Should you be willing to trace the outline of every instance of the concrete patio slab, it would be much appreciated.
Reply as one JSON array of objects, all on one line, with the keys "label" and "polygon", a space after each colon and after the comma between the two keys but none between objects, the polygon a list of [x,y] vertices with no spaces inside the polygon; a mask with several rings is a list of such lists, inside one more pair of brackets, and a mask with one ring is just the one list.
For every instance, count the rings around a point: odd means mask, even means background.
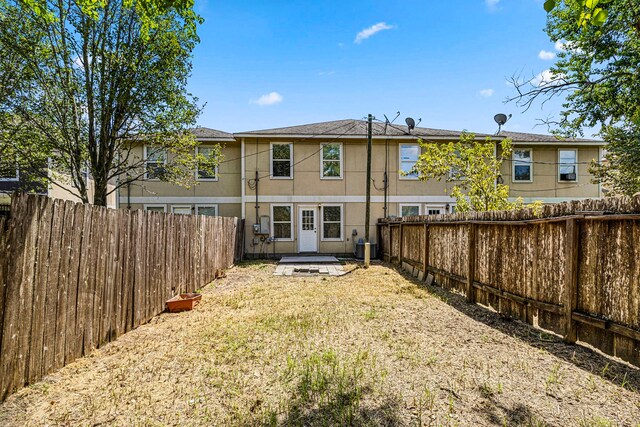
[{"label": "concrete patio slab", "polygon": [[290,256],[286,257],[282,257],[279,263],[282,264],[318,264],[339,263],[338,259],[333,256]]}]

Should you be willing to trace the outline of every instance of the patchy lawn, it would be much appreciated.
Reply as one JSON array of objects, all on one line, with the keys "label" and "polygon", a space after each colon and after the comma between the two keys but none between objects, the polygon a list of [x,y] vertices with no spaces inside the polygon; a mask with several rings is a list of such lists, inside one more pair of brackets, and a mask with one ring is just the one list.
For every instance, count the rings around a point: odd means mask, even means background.
[{"label": "patchy lawn", "polygon": [[226,277],[203,289],[203,301],[194,312],[161,315],[140,328],[9,398],[0,408],[0,425],[191,425],[198,426],[221,425],[412,425],[635,426],[640,425],[640,372],[588,350],[563,344],[559,339],[464,302],[462,298],[435,288],[426,288],[386,266],[376,265],[366,270],[347,265],[352,272],[342,277],[273,277],[274,263],[249,263],[233,268]]}]

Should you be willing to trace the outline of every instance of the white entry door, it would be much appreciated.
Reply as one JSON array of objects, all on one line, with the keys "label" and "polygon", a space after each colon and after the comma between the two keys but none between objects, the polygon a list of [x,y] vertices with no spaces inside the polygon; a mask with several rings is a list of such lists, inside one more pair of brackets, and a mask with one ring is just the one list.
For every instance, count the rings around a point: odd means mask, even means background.
[{"label": "white entry door", "polygon": [[299,252],[318,252],[317,224],[317,214],[316,216],[317,208],[315,207],[300,207],[299,212],[299,231],[298,235],[299,245]]}]

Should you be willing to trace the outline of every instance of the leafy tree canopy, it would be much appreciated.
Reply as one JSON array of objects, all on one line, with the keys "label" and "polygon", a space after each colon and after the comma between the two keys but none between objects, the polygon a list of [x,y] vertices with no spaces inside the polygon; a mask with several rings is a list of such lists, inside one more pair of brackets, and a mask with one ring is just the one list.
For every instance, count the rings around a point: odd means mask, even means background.
[{"label": "leafy tree canopy", "polygon": [[458,142],[438,143],[419,141],[423,151],[414,167],[409,173],[418,173],[419,179],[424,180],[434,179],[438,181],[444,180],[453,184],[450,195],[456,199],[456,209],[461,212],[478,211],[512,210],[522,208],[523,204],[521,198],[514,202],[509,201],[509,187],[502,183],[497,183],[503,161],[511,156],[512,150],[511,140],[505,139],[500,141],[500,151],[496,156],[495,149],[495,143],[489,138],[483,141],[478,141],[473,133],[463,133]]},{"label": "leafy tree canopy", "polygon": [[546,80],[528,80],[512,79],[518,91],[516,101],[527,109],[536,100],[545,100],[558,95],[564,96],[563,110],[558,119],[547,121],[557,134],[564,136],[583,135],[585,128],[600,128],[599,135],[608,143],[606,161],[601,164],[595,161],[591,167],[597,181],[602,183],[615,194],[631,194],[640,191],[640,88],[640,3],[636,0],[560,0],[545,2],[545,8],[549,11],[546,30],[552,41],[560,43],[563,47],[554,66],[550,69]]},{"label": "leafy tree canopy", "polygon": [[69,180],[75,194],[89,203],[87,176],[92,176],[95,188],[94,204],[104,205],[108,194],[118,187],[138,179],[145,174],[145,163],[140,150],[132,149],[136,144],[149,143],[159,152],[166,153],[163,178],[189,186],[195,179],[193,170],[196,166],[211,172],[220,158],[219,146],[209,156],[195,155],[196,141],[188,129],[194,126],[200,111],[196,100],[186,89],[191,70],[192,52],[199,40],[195,30],[201,19],[193,10],[193,1],[123,0],[26,0],[0,0],[0,47],[3,54],[0,58],[0,152],[17,154],[18,162],[33,163],[33,159],[49,159],[56,173]]}]

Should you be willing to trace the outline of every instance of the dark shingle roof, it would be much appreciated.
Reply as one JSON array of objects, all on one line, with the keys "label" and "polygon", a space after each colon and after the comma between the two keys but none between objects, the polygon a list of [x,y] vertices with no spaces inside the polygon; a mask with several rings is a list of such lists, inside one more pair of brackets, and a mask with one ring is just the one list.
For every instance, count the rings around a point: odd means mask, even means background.
[{"label": "dark shingle roof", "polygon": [[204,127],[197,127],[191,130],[191,131],[197,139],[201,139],[223,141],[236,141],[233,134],[222,131]]},{"label": "dark shingle roof", "polygon": [[513,142],[555,142],[559,143],[566,142],[591,143],[602,143],[602,141],[592,139],[570,138],[562,138],[551,135],[538,134],[503,131],[498,136],[503,136],[512,139]]},{"label": "dark shingle roof", "polygon": [[[339,120],[286,127],[235,133],[236,136],[243,135],[267,136],[280,135],[287,136],[291,135],[310,136],[343,136],[366,137],[367,133],[367,124],[366,120],[344,119],[346,120]],[[423,128],[417,127],[409,134],[407,127],[394,124],[386,127],[385,132],[385,124],[380,122],[373,122],[372,129],[374,136],[386,135],[389,136],[421,136],[444,137],[459,137],[460,132],[447,130]]]},{"label": "dark shingle roof", "polygon": [[[365,138],[367,133],[367,120],[346,119],[287,127],[241,132],[233,134],[237,137],[244,136],[294,136],[309,137],[336,136]],[[462,131],[457,131],[417,127],[410,133],[405,125],[396,124],[385,126],[385,123],[375,121],[372,128],[374,137],[380,137],[384,135],[391,137],[416,137],[441,139],[446,138],[458,139]],[[603,144],[601,141],[589,139],[577,139],[573,138],[561,139],[551,135],[511,132],[503,131],[498,136],[479,133],[475,136],[479,138],[491,137],[495,138],[504,137],[509,137],[515,142],[546,143],[560,143],[565,142]]]}]

